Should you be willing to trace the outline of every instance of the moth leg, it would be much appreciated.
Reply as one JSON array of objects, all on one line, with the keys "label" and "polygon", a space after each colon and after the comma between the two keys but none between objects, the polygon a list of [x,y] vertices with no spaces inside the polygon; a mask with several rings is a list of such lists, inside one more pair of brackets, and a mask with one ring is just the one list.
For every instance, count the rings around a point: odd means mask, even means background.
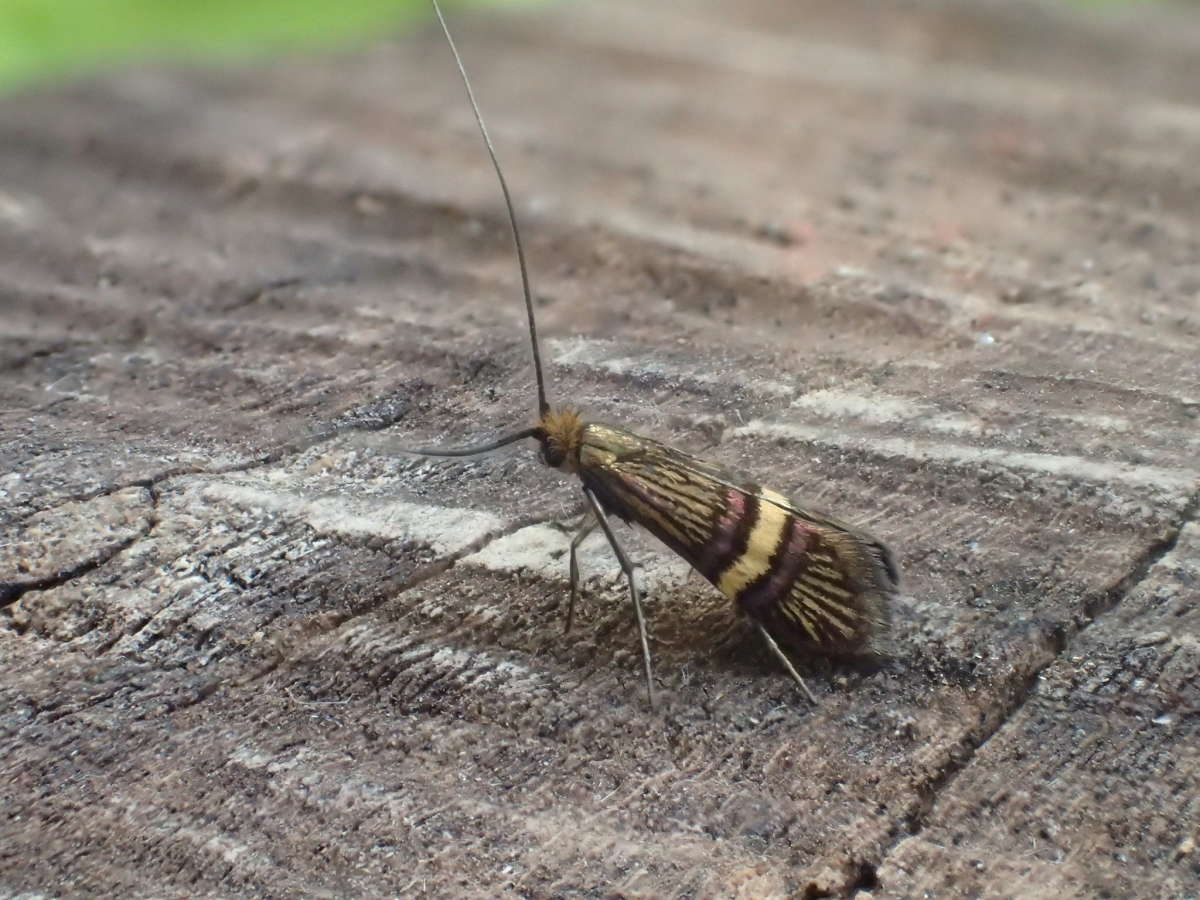
[{"label": "moth leg", "polygon": [[644,615],[640,596],[634,577],[634,568],[617,539],[598,500],[591,492],[585,489],[585,494],[600,526],[615,554],[628,582],[642,647],[645,679],[649,706],[653,710],[654,704],[652,682],[652,666]]},{"label": "moth leg", "polygon": [[577,548],[595,529],[597,521],[593,513],[589,510],[583,523],[570,543],[569,552],[570,596],[565,625],[564,634],[568,634],[572,628],[575,606],[578,595],[579,575],[577,560]]},{"label": "moth leg", "polygon": [[817,701],[789,659],[784,653],[767,629],[760,623],[756,623],[757,627],[773,654],[779,659],[805,695],[814,705],[818,705]]}]

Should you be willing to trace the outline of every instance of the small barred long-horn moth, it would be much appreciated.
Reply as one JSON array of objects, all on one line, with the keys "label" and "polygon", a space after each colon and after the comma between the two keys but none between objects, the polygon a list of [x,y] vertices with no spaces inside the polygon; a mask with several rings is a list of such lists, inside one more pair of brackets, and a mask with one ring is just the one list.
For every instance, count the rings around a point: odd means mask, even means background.
[{"label": "small barred long-horn moth", "polygon": [[875,651],[888,626],[888,606],[898,586],[898,570],[888,547],[866,533],[710,463],[624,429],[587,421],[572,407],[553,409],[547,401],[526,261],[510,194],[461,60],[436,0],[431,1],[452,53],[504,197],[518,258],[537,386],[539,415],[536,424],[480,445],[454,449],[424,448],[405,451],[425,456],[460,457],[481,454],[523,439],[537,440],[546,465],[579,476],[588,511],[582,526],[569,545],[570,596],[565,629],[570,631],[578,588],[577,547],[599,524],[626,576],[640,637],[648,701],[653,708],[652,662],[642,603],[631,562],[615,536],[609,515],[642,526],[707,578],[752,621],[770,649],[811,701],[816,701],[779,644],[834,656]]}]

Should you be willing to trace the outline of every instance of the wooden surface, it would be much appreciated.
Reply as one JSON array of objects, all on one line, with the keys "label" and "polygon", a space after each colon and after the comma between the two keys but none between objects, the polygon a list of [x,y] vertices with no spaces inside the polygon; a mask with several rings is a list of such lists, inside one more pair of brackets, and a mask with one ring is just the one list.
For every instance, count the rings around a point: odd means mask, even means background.
[{"label": "wooden surface", "polygon": [[0,101],[0,893],[64,896],[812,897],[816,896],[1200,896],[1200,523],[1200,25],[1193,14],[1150,9],[1129,20],[1091,18],[1067,5],[848,2],[642,4],[621,0],[452,17],[524,220],[554,399],[709,457],[875,531],[894,546],[904,573],[890,661],[876,670],[799,660],[821,704],[807,705],[717,594],[650,540],[625,533],[648,591],[661,709],[647,711],[625,588],[602,540],[584,546],[585,595],[572,635],[564,637],[567,525],[580,508],[577,491],[521,445],[479,460],[431,462],[401,455],[400,446],[463,443],[529,421],[534,399],[513,257],[498,194],[445,47],[433,29],[340,55],[218,71],[157,66]]}]

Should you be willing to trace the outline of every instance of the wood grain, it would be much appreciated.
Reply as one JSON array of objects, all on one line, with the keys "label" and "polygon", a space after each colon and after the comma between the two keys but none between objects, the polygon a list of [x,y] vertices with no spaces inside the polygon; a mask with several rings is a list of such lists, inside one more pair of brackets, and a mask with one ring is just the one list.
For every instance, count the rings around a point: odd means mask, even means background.
[{"label": "wood grain", "polygon": [[616,0],[452,18],[524,221],[553,400],[710,458],[875,532],[896,550],[903,575],[890,662],[875,671],[800,662],[822,704],[810,709],[717,593],[651,539],[629,539],[644,576],[662,710],[646,710],[625,586],[599,538],[583,546],[586,593],[565,639],[568,524],[581,508],[575,488],[519,446],[480,460],[433,462],[403,456],[401,446],[467,442],[532,420],[534,400],[516,273],[499,198],[446,50],[433,28],[338,54],[215,70],[162,63],[0,100],[0,892],[70,896],[805,897],[1200,895],[1197,505],[1200,492],[1200,23],[1167,7],[1102,18],[1059,4],[700,1],[681,7]]}]

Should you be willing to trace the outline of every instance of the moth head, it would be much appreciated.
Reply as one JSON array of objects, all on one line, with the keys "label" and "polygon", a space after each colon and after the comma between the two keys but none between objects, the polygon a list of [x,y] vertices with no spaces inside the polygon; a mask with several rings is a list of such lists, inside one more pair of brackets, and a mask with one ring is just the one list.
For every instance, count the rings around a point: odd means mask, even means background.
[{"label": "moth head", "polygon": [[575,409],[549,410],[539,421],[535,436],[540,442],[542,459],[548,466],[567,472],[574,472],[578,471],[580,448],[582,444],[584,424],[580,415]]}]

